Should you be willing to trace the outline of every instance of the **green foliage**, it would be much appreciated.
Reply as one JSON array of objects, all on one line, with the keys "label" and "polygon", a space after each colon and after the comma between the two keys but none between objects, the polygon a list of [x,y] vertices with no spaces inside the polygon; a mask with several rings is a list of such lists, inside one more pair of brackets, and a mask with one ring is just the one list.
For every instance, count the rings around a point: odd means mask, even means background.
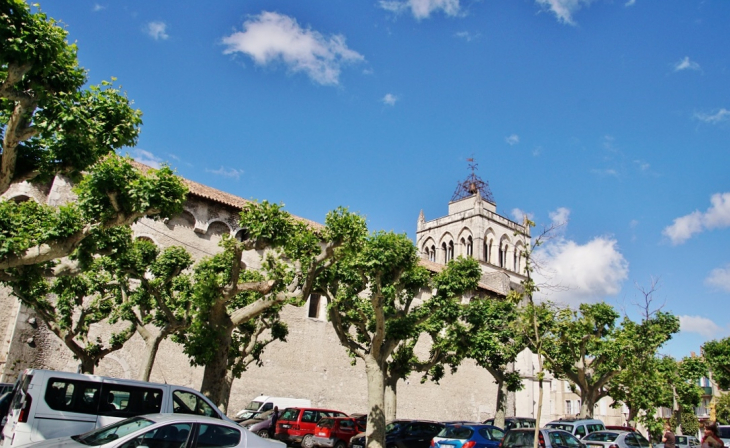
[{"label": "green foliage", "polygon": [[[699,430],[699,421],[691,408],[681,413],[681,424],[682,434],[687,435],[693,435],[698,434]],[[670,425],[673,429],[677,427],[676,415],[673,415],[670,421]]]},{"label": "green foliage", "polygon": [[82,230],[83,224],[80,211],[74,204],[57,208],[42,205],[31,200],[20,203],[12,201],[0,201],[0,260],[12,255],[18,255],[23,253],[28,249],[37,245],[59,242]]},{"label": "green foliage", "polygon": [[716,340],[706,342],[702,348],[702,352],[713,374],[713,378],[720,388],[724,390],[730,390],[730,337],[718,341]]},{"label": "green foliage", "polygon": [[716,420],[719,424],[723,424],[727,425],[730,424],[730,393],[723,393],[717,400],[715,406]]}]

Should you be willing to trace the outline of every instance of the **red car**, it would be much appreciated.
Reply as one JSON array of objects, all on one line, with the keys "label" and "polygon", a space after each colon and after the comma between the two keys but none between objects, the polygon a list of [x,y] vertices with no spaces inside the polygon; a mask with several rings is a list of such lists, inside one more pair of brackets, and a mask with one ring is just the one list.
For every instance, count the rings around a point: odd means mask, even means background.
[{"label": "red car", "polygon": [[287,408],[281,415],[277,423],[274,437],[278,440],[282,441],[288,444],[301,444],[303,448],[313,448],[313,437],[317,423],[323,418],[328,417],[347,417],[347,414],[336,410],[309,408]]},{"label": "red car", "polygon": [[358,424],[357,419],[350,417],[334,417],[332,418],[324,418],[319,421],[316,427],[313,439],[314,446],[326,448],[346,448],[351,438],[358,433],[365,431],[365,428]]}]

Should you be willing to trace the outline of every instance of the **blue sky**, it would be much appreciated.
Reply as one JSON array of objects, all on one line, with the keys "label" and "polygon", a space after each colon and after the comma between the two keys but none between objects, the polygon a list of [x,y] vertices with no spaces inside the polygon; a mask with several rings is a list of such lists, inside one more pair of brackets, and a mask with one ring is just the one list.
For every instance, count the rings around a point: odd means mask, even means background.
[{"label": "blue sky", "polygon": [[730,335],[730,175],[730,1],[487,0],[400,0],[386,1],[318,0],[123,1],[47,0],[40,5],[51,16],[64,22],[93,83],[115,76],[145,115],[139,145],[129,152],[147,163],[169,162],[182,176],[243,197],[283,202],[292,213],[322,222],[327,211],[341,205],[367,215],[369,227],[413,234],[420,209],[428,220],[444,215],[457,183],[468,175],[466,158],[475,157],[481,177],[489,182],[500,214],[515,219],[527,213],[541,228],[555,222],[565,223],[541,251],[550,282],[565,287],[549,293],[551,299],[569,303],[605,300],[636,317],[636,303],[656,279],[655,303],[682,317],[682,331],[664,349],[677,357],[697,351],[704,340]]}]

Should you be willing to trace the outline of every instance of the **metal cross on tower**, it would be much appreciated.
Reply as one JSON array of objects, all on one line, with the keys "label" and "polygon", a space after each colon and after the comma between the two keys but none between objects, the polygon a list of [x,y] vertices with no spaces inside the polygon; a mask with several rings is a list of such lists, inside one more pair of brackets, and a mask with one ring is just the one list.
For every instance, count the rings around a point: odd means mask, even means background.
[{"label": "metal cross on tower", "polygon": [[452,202],[472,196],[479,192],[483,199],[493,204],[495,203],[491,190],[490,190],[488,182],[482,180],[476,173],[478,165],[474,160],[474,158],[468,158],[467,160],[469,168],[471,172],[465,181],[457,183],[457,187],[451,200]]}]

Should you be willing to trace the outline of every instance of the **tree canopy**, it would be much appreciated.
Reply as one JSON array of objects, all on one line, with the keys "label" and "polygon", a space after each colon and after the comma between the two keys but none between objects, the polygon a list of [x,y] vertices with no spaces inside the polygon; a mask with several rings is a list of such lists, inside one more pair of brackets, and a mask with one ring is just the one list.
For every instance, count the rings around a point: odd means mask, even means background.
[{"label": "tree canopy", "polygon": [[722,390],[730,390],[730,337],[720,340],[714,340],[706,342],[702,347],[702,353],[712,373],[713,379]]}]

